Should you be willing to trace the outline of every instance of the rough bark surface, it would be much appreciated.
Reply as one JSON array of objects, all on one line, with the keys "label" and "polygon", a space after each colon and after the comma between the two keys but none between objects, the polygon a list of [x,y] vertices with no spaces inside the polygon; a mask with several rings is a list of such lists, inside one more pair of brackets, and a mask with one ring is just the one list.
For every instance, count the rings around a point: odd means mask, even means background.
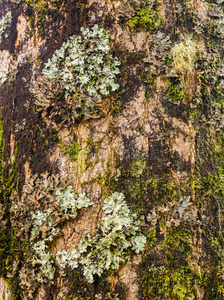
[{"label": "rough bark surface", "polygon": [[[0,99],[3,129],[3,141],[0,128],[0,220],[0,276],[0,299],[55,299],[125,299],[130,300],[145,299],[197,299],[201,300],[224,299],[223,206],[224,151],[223,124],[224,75],[223,71],[224,17],[222,2],[213,0],[205,1],[114,1],[87,0],[83,1],[19,0],[9,1],[1,0],[0,5],[0,19],[4,19],[7,13],[11,12],[12,20],[7,23],[0,22]],[[81,101],[87,97],[83,92],[65,99],[63,87],[57,82],[40,79],[45,64],[70,36],[77,35],[82,36],[81,27],[92,28],[95,24],[105,29],[109,37],[110,56],[118,58],[121,63],[115,81],[120,88],[101,97],[92,115]],[[102,208],[104,200],[114,192],[123,193],[127,204],[133,214],[137,215],[140,231],[147,239],[143,251],[136,253],[129,249],[128,254],[131,259],[122,261],[118,270],[107,269],[101,276],[95,275],[93,284],[87,280],[81,267],[72,269],[68,266],[63,269],[55,260],[58,250],[75,250],[87,230],[93,235],[99,235],[105,214]],[[37,280],[41,266],[31,262],[39,257],[33,247],[35,239],[43,240],[47,235],[50,225],[46,222],[39,227],[35,237],[31,235],[35,214],[40,211],[45,213],[49,209],[52,214],[59,234],[47,244],[54,263],[55,272],[53,280],[42,282]],[[94,204],[79,211],[77,218],[67,218],[56,208],[57,190],[63,191],[70,184],[77,194],[84,193]],[[79,117],[74,117],[74,100],[79,111]],[[124,233],[129,230],[123,226]]]}]

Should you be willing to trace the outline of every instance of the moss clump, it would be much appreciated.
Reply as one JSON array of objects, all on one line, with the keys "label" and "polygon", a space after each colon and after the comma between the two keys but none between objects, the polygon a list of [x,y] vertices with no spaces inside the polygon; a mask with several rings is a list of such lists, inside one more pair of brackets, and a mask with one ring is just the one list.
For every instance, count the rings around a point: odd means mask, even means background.
[{"label": "moss clump", "polygon": [[170,85],[167,92],[166,97],[170,102],[175,103],[185,102],[185,98],[186,100],[188,97],[185,92],[182,86],[181,85],[180,81],[175,79],[171,79],[170,81]]},{"label": "moss clump", "polygon": [[29,20],[32,29],[33,28],[34,28],[34,23],[38,23],[36,24],[35,24],[37,27],[39,32],[41,32],[43,29],[46,22],[46,18],[49,11],[48,10],[48,3],[43,0],[25,0],[26,4],[33,10],[33,16],[31,17],[30,15]]},{"label": "moss clump", "polygon": [[159,16],[158,11],[158,10],[151,9],[143,6],[143,7],[135,12],[135,16],[133,17],[125,23],[133,30],[139,28],[144,29],[150,32],[152,32],[157,29],[158,29],[161,24],[162,20]]},{"label": "moss clump", "polygon": [[60,150],[63,154],[68,156],[72,161],[76,161],[78,159],[78,155],[80,150],[80,146],[77,142],[73,141],[72,141],[67,145],[65,145],[62,141],[59,145],[59,148]]}]

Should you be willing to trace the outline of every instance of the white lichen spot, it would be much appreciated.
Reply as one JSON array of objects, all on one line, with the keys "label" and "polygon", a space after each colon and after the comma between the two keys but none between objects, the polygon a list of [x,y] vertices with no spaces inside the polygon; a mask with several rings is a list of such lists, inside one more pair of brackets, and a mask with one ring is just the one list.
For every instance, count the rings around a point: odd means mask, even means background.
[{"label": "white lichen spot", "polygon": [[12,59],[10,54],[9,51],[5,50],[4,50],[0,52],[0,62],[1,60],[0,69],[0,83],[2,84],[6,82],[7,81],[9,72],[10,66]]}]

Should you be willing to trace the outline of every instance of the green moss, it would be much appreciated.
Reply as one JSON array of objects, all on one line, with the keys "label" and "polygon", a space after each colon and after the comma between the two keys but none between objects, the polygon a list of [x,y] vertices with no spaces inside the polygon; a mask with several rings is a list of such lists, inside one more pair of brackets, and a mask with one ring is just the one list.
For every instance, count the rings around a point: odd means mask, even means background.
[{"label": "green moss", "polygon": [[66,145],[62,142],[59,144],[59,148],[60,150],[63,154],[68,156],[72,161],[76,161],[78,158],[78,153],[80,149],[80,146],[77,142],[73,141],[72,141],[68,144],[70,145]]},{"label": "green moss", "polygon": [[197,286],[200,285],[201,281],[198,271],[188,260],[189,255],[192,254],[193,249],[192,244],[192,233],[180,227],[175,227],[169,229],[164,240],[159,242],[156,238],[156,234],[155,230],[151,232],[154,236],[153,243],[147,247],[146,253],[142,263],[139,266],[139,277],[138,281],[140,289],[139,291],[139,295],[141,299],[174,299],[184,300],[192,297],[197,300]]},{"label": "green moss", "polygon": [[175,79],[170,79],[170,85],[167,92],[166,97],[170,102],[175,103],[184,102],[187,97],[187,94],[186,96],[185,92],[181,86],[179,80]]},{"label": "green moss", "polygon": [[[15,153],[15,157],[12,165],[10,166],[6,164],[5,152],[4,145],[5,143],[3,135],[3,122],[0,117],[0,203],[3,209],[0,213],[4,215],[0,220],[4,225],[3,227],[1,223],[0,234],[0,276],[6,279],[8,283],[12,293],[11,299],[21,299],[21,290],[19,287],[19,281],[18,276],[19,266],[15,267],[12,263],[18,262],[22,258],[23,252],[27,250],[27,245],[26,241],[20,240],[16,235],[15,230],[11,227],[10,216],[10,209],[11,205],[10,200],[10,196],[15,186],[16,171],[17,167],[16,168],[17,147]],[[15,274],[11,278],[7,278],[7,274],[11,273]]]},{"label": "green moss", "polygon": [[221,219],[223,218],[223,214],[222,210],[223,204],[224,186],[223,182],[224,160],[224,147],[222,135],[214,143],[214,138],[208,128],[199,131],[197,140],[198,154],[196,161],[196,168],[195,173],[191,180],[192,191],[195,196],[195,201],[201,206],[200,213],[201,219],[202,219],[200,227],[202,233],[201,238],[204,255],[206,255],[206,260],[203,260],[199,266],[201,271],[200,280],[197,277],[197,286],[203,288],[208,299],[223,299],[224,292],[222,276],[223,272],[223,225]]},{"label": "green moss", "polygon": [[146,90],[145,92],[145,96],[147,100],[148,99],[152,97],[156,90],[156,85],[155,80],[156,76],[150,72],[148,71],[143,70],[141,76],[141,78]]},{"label": "green moss", "polygon": [[151,170],[151,164],[148,160],[144,155],[140,155],[129,161],[127,165],[126,165],[124,160],[123,163],[114,151],[115,164],[115,168],[119,170],[120,176],[117,178],[113,178],[110,173],[107,174],[104,186],[106,186],[109,191],[120,191],[126,195],[132,208],[138,216],[147,215],[153,204],[157,207],[158,206],[164,204],[172,199],[174,202],[178,195],[178,188],[175,184],[169,173],[164,171],[163,174],[157,174]]},{"label": "green moss", "polygon": [[145,157],[141,156],[139,158],[135,159],[132,161],[130,170],[131,176],[135,177],[139,177],[143,172],[145,168],[146,164],[146,160]]},{"label": "green moss", "polygon": [[[165,182],[164,175],[155,172],[156,164],[152,164],[152,173],[144,171],[141,175],[145,176],[147,183],[147,189],[148,199],[152,193],[151,204],[157,213],[157,202],[165,204],[165,196],[174,203],[181,198],[180,194],[190,195],[197,212],[197,225],[193,222],[182,222],[180,226],[167,226],[165,217],[157,222],[154,243],[147,247],[142,262],[139,267],[139,299],[199,299],[203,293],[205,299],[223,299],[224,293],[223,275],[224,271],[223,248],[223,238],[224,228],[223,224],[224,168],[224,158],[223,119],[224,108],[223,103],[223,71],[220,79],[218,73],[222,64],[220,58],[224,55],[220,47],[222,42],[218,35],[217,22],[212,21],[202,35],[210,44],[206,44],[206,55],[197,52],[196,45],[193,45],[193,54],[188,71],[182,69],[182,74],[186,72],[192,73],[193,68],[198,77],[194,79],[197,86],[189,103],[189,95],[186,82],[177,77],[170,78],[170,84],[166,92],[166,97],[168,101],[163,103],[169,119],[174,115],[169,109],[170,106],[176,112],[175,117],[180,118],[181,113],[177,112],[179,107],[187,112],[183,119],[186,125],[190,119],[196,133],[195,141],[196,159],[195,165],[187,167],[184,171],[188,173],[188,178],[178,190],[167,172]],[[178,39],[178,29],[183,33],[181,26],[185,27],[186,18],[180,18],[184,12],[177,17],[181,25],[171,32],[173,41]],[[132,177],[129,181],[130,185],[137,186],[132,171]],[[203,27],[202,20],[198,20],[198,29]],[[126,170],[124,176],[128,177],[131,173]],[[189,21],[187,31],[191,32]],[[145,196],[145,208],[147,205],[147,196]],[[192,18],[192,22],[195,26],[196,20]],[[170,59],[166,64],[170,67]],[[176,132],[171,127],[171,133]],[[124,185],[127,186],[127,178]]]},{"label": "green moss", "polygon": [[70,284],[72,296],[72,297],[67,298],[70,300],[75,299],[73,298],[77,297],[77,299],[87,300],[91,300],[91,294],[93,293],[93,289],[92,285],[88,283],[83,274],[81,267],[78,268],[73,270],[72,277],[73,275],[73,279]]},{"label": "green moss", "polygon": [[42,0],[25,0],[28,6],[33,9],[35,17],[29,16],[29,21],[32,29],[34,26],[35,19],[36,17],[37,23],[37,27],[39,32],[41,32],[43,29],[46,21],[46,17],[48,13],[48,9],[47,2],[46,2]]},{"label": "green moss", "polygon": [[139,28],[144,29],[150,32],[152,32],[157,29],[161,24],[163,22],[162,18],[160,18],[157,10],[153,10],[149,8],[143,6],[139,11],[138,9],[135,13],[135,16],[133,17],[125,23],[133,30]]}]

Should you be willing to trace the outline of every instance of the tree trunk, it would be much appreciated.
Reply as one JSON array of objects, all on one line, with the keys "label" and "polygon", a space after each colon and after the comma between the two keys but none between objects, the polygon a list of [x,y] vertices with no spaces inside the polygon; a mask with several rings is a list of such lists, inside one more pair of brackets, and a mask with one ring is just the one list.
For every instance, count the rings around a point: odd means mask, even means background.
[{"label": "tree trunk", "polygon": [[224,151],[223,124],[224,75],[223,70],[224,17],[222,3],[218,1],[193,1],[95,0],[75,1],[27,0],[1,1],[0,6],[0,96],[1,111],[0,132],[0,264],[0,299],[80,299],[124,299],[128,300],[177,299],[224,299],[223,206]]}]

